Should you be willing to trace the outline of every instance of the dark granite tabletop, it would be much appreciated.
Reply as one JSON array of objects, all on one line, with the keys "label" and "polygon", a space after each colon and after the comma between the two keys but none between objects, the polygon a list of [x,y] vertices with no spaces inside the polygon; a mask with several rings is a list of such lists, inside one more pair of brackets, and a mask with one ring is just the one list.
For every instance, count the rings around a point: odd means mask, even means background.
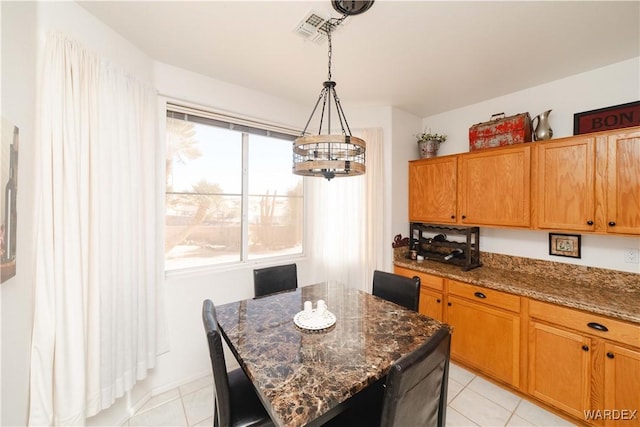
[{"label": "dark granite tabletop", "polygon": [[[275,294],[267,297],[236,302],[216,307],[218,321],[226,340],[240,364],[253,382],[277,426],[301,426],[326,421],[331,414],[340,412],[340,404],[386,375],[392,362],[413,350],[435,333],[437,329],[447,326],[435,320],[368,294],[331,282],[298,288],[294,291]],[[325,299],[329,311],[336,315],[336,324],[325,330],[312,332],[297,327],[293,321],[294,315],[303,309],[304,302],[308,300],[315,304],[318,299]]]}]

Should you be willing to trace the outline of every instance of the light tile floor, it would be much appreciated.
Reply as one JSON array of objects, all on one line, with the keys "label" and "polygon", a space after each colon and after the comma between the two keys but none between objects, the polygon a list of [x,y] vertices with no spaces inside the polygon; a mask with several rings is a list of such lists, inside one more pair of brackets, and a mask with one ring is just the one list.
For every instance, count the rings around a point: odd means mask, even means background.
[{"label": "light tile floor", "polygon": [[[496,385],[452,363],[449,378],[447,426],[480,426],[484,427],[503,426],[573,426],[569,422]],[[212,376],[207,376],[152,398],[132,417],[122,427],[147,426],[213,426],[213,393]]]}]

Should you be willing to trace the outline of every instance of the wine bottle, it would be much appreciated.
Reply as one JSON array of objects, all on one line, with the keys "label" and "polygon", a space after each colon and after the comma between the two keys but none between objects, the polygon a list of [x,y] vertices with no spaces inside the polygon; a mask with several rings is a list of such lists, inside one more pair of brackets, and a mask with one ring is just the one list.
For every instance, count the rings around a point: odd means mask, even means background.
[{"label": "wine bottle", "polygon": [[455,257],[459,255],[461,255],[465,252],[462,249],[456,248],[443,258],[445,259],[443,260],[450,260]]}]

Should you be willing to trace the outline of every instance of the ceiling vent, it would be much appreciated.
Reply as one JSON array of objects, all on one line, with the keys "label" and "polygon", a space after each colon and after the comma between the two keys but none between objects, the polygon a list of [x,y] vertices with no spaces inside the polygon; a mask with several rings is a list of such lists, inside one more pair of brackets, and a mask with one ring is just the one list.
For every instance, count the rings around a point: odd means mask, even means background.
[{"label": "ceiling vent", "polygon": [[[294,32],[304,38],[315,42],[319,44],[323,42],[327,39],[327,34],[328,30],[334,31],[337,30],[340,25],[330,24],[329,21],[331,17],[324,17],[320,14],[310,10],[298,24],[295,29]],[[341,22],[344,24],[345,20]]]}]

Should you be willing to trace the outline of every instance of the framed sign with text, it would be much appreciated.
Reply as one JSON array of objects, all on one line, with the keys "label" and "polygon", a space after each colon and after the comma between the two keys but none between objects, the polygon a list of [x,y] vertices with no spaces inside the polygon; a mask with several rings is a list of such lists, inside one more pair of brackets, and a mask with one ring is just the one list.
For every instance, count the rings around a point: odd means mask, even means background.
[{"label": "framed sign with text", "polygon": [[574,114],[574,135],[611,130],[640,125],[640,101],[632,102],[583,112]]}]

